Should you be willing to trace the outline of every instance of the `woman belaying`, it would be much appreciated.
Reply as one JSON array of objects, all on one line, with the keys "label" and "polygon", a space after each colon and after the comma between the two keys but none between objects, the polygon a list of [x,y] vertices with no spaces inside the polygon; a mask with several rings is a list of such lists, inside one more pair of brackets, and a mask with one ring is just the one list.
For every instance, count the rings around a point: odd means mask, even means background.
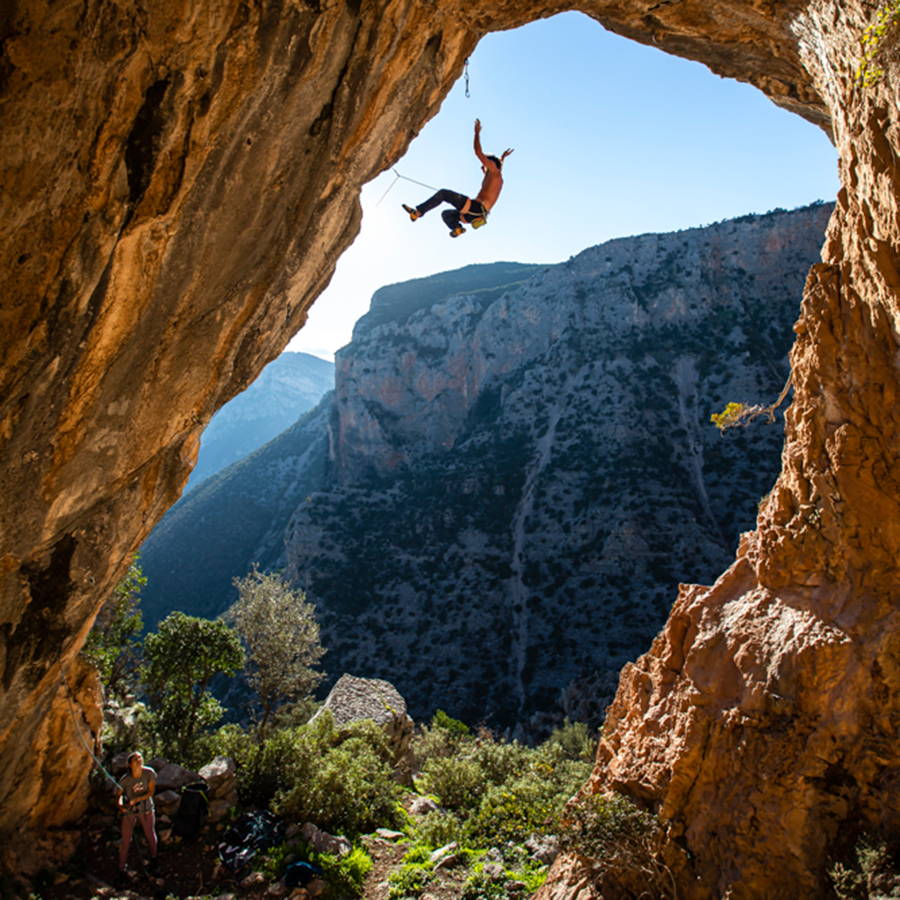
[{"label": "woman belaying", "polygon": [[153,796],[156,784],[156,772],[151,768],[143,765],[143,759],[140,752],[134,751],[128,757],[128,771],[119,781],[117,792],[118,806],[122,814],[121,825],[121,841],[119,853],[119,871],[123,876],[126,872],[126,862],[133,832],[136,823],[140,822],[150,850],[151,858],[150,864],[151,870],[155,867],[157,855],[157,839],[155,831],[155,814]]}]

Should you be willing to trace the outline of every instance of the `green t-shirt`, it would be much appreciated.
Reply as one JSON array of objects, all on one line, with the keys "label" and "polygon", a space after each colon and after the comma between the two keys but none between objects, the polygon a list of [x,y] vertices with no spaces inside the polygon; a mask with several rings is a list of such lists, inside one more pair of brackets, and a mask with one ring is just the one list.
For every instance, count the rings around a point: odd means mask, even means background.
[{"label": "green t-shirt", "polygon": [[137,798],[141,798],[140,802],[131,806],[126,804],[124,808],[126,812],[134,814],[149,812],[154,809],[153,799],[149,792],[151,786],[156,780],[156,773],[152,768],[144,766],[139,777],[135,778],[129,770],[120,780],[119,784],[125,794],[126,802]]}]

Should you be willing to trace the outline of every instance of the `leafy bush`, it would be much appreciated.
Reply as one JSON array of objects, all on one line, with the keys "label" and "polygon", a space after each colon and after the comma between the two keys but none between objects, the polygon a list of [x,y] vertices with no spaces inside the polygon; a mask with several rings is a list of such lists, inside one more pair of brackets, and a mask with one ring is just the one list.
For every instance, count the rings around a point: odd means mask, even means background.
[{"label": "leafy bush", "polygon": [[107,698],[113,698],[123,701],[136,689],[139,637],[144,624],[139,606],[141,590],[146,586],[147,581],[135,556],[125,576],[114,589],[112,595],[102,608],[84,645],[82,652],[86,659],[97,668]]},{"label": "leafy bush", "polygon": [[471,730],[468,725],[461,721],[450,717],[443,709],[438,709],[433,716],[431,726],[435,729],[442,729],[453,735],[463,736],[467,736],[471,734]]},{"label": "leafy bush", "polygon": [[408,863],[389,875],[388,880],[390,886],[389,895],[389,900],[402,900],[407,897],[417,897],[423,892],[433,877],[430,864],[426,863]]},{"label": "leafy bush", "polygon": [[373,865],[372,859],[364,849],[358,846],[354,846],[350,853],[342,857],[330,854],[312,854],[312,861],[323,870],[323,878],[333,890],[333,894],[339,897],[358,897],[362,896],[365,879]]},{"label": "leafy bush", "polygon": [[510,841],[514,842],[523,841],[536,832],[546,832],[552,824],[554,810],[551,793],[537,779],[524,777],[510,786],[495,786],[490,788],[481,800],[479,807],[466,824],[466,835],[473,846],[493,846]]},{"label": "leafy bush", "polygon": [[461,842],[463,834],[460,819],[453,813],[441,811],[432,811],[420,818],[413,826],[413,832],[416,839],[423,844],[435,849],[446,845],[454,841]]},{"label": "leafy bush", "polygon": [[322,871],[322,877],[329,886],[328,896],[342,898],[362,896],[365,879],[373,865],[372,859],[364,849],[356,844],[348,854],[342,857],[334,854],[323,853],[313,850],[305,841],[298,840],[284,843],[267,851],[260,860],[257,867],[270,882],[283,878],[287,866],[297,857],[318,866]]},{"label": "leafy bush", "polygon": [[285,769],[283,784],[288,785],[276,794],[273,806],[277,812],[298,821],[312,821],[326,830],[356,836],[379,827],[400,824],[395,803],[401,789],[394,780],[390,747],[383,731],[372,722],[360,722],[340,731],[336,729],[330,712],[326,711],[313,722],[291,732],[290,752],[278,761]]},{"label": "leafy bush", "polygon": [[477,761],[468,756],[457,757],[435,757],[426,761],[420,774],[420,781],[427,791],[438,796],[442,805],[450,809],[468,809],[477,803],[486,784],[485,774]]},{"label": "leafy bush", "polygon": [[430,726],[422,725],[419,732],[413,739],[412,750],[420,768],[426,760],[456,755],[460,745],[472,739],[467,725],[452,718],[439,709],[433,717]]},{"label": "leafy bush", "polygon": [[836,896],[841,900],[875,900],[880,897],[891,897],[900,895],[900,868],[896,852],[892,853],[886,841],[871,836],[864,836],[857,843],[854,849],[854,861],[849,865],[839,862],[834,865],[829,873]]},{"label": "leafy bush", "polygon": [[657,850],[661,832],[657,819],[621,795],[582,797],[567,807],[560,836],[562,849],[592,858],[599,885],[613,896],[629,896],[634,893],[662,898],[675,897],[675,888],[671,873],[659,858]]},{"label": "leafy bush", "polygon": [[585,723],[580,722],[570,723],[567,719],[563,726],[553,731],[544,746],[549,748],[557,747],[566,759],[593,762],[597,749],[598,738],[591,731]]}]

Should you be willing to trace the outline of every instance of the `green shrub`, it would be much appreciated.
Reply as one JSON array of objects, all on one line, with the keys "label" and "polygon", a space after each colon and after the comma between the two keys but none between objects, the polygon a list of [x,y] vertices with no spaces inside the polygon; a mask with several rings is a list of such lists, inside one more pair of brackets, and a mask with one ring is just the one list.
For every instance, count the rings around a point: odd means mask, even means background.
[{"label": "green shrub", "polygon": [[450,717],[443,709],[438,709],[433,716],[431,724],[432,728],[438,729],[442,729],[452,734],[460,736],[466,736],[471,734],[471,730],[468,725],[461,721]]},{"label": "green shrub", "polygon": [[896,856],[885,841],[871,836],[863,836],[854,847],[854,861],[848,865],[841,862],[836,863],[829,872],[835,894],[841,900],[876,900],[880,897],[890,897],[900,895],[900,871]]},{"label": "green shrub", "polygon": [[329,885],[334,895],[341,898],[362,896],[365,879],[373,865],[372,859],[364,849],[355,845],[349,855],[341,857],[330,854],[312,854],[312,861],[322,869],[324,879]]},{"label": "green shrub", "polygon": [[472,758],[482,771],[484,785],[499,785],[521,774],[527,767],[534,752],[514,741],[509,743],[498,742],[492,739],[481,739],[472,747]]},{"label": "green shrub", "polygon": [[585,723],[580,722],[570,723],[567,719],[563,726],[553,731],[545,743],[545,747],[558,747],[566,759],[593,762],[597,750],[598,738],[595,732],[591,731]]},{"label": "green shrub", "polygon": [[413,824],[413,833],[417,841],[434,849],[444,846],[454,841],[461,842],[463,835],[460,819],[454,813],[439,811],[429,812]]},{"label": "green shrub", "polygon": [[674,884],[671,873],[659,857],[658,848],[661,836],[661,830],[657,819],[621,795],[581,797],[567,807],[560,835],[561,850],[593,858],[598,887],[614,896],[629,896],[635,892],[663,899],[675,896]]},{"label": "green shrub", "polygon": [[329,886],[328,896],[337,898],[358,897],[362,896],[365,879],[373,865],[372,859],[364,849],[357,845],[353,847],[350,853],[342,857],[338,855],[316,852],[302,839],[282,844],[267,851],[255,867],[264,874],[270,882],[282,878],[289,863],[299,858],[318,866],[322,871],[322,877]]},{"label": "green shrub", "polygon": [[279,761],[285,768],[285,788],[278,791],[273,804],[275,811],[296,821],[312,821],[325,830],[355,836],[385,826],[401,824],[395,805],[401,789],[393,777],[390,748],[385,733],[372,722],[355,723],[352,727],[337,731],[330,713],[326,711],[313,722],[292,732],[290,752]]},{"label": "green shrub", "polygon": [[235,762],[238,776],[237,783],[239,801],[243,806],[263,808],[268,806],[277,792],[290,788],[290,767],[284,762],[292,757],[296,746],[296,729],[281,729],[272,731],[267,739],[260,743],[254,734],[246,732],[237,724],[229,724],[222,727],[212,734],[198,739],[197,746],[202,750],[204,759],[211,759],[219,755],[231,757]]},{"label": "green shrub", "polygon": [[508,786],[495,786],[490,788],[481,800],[478,810],[470,818],[466,824],[466,835],[473,846],[495,846],[508,841],[517,842],[524,841],[533,833],[547,831],[557,811],[554,807],[552,792],[536,778],[524,778]]},{"label": "green shrub", "polygon": [[466,809],[476,805],[485,786],[485,774],[477,761],[468,756],[435,757],[428,760],[423,766],[420,777],[420,781],[427,791],[434,794],[439,798],[442,805],[450,809]]},{"label": "green shrub", "polygon": [[441,717],[439,709],[431,721],[431,725],[422,725],[412,742],[412,750],[419,769],[430,759],[433,759],[456,755],[462,745],[469,743],[473,740],[467,726],[460,722],[456,725],[447,725],[457,722],[445,713]]},{"label": "green shrub", "polygon": [[389,893],[389,900],[401,900],[408,897],[417,897],[424,891],[433,877],[430,864],[416,863],[408,863],[389,875],[388,880],[390,886]]},{"label": "green shrub", "polygon": [[505,873],[496,879],[479,864],[474,867],[474,871],[465,882],[461,896],[461,900],[505,900],[509,896],[505,886],[507,878]]}]

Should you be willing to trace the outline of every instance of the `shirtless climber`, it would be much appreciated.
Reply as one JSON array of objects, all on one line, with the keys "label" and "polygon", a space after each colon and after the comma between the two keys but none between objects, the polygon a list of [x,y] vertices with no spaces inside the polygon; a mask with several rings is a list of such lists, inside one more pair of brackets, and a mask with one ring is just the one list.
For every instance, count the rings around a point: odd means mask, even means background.
[{"label": "shirtless climber", "polygon": [[450,237],[455,238],[464,233],[463,223],[471,224],[474,229],[486,224],[488,214],[496,202],[503,186],[502,167],[503,162],[514,150],[506,149],[500,158],[483,153],[480,140],[481,122],[476,118],[474,125],[474,151],[481,163],[484,176],[478,195],[473,199],[447,189],[440,190],[427,200],[414,208],[403,203],[403,208],[409,215],[411,221],[415,221],[430,210],[445,202],[451,204],[453,208],[442,212],[442,218],[450,230]]}]

